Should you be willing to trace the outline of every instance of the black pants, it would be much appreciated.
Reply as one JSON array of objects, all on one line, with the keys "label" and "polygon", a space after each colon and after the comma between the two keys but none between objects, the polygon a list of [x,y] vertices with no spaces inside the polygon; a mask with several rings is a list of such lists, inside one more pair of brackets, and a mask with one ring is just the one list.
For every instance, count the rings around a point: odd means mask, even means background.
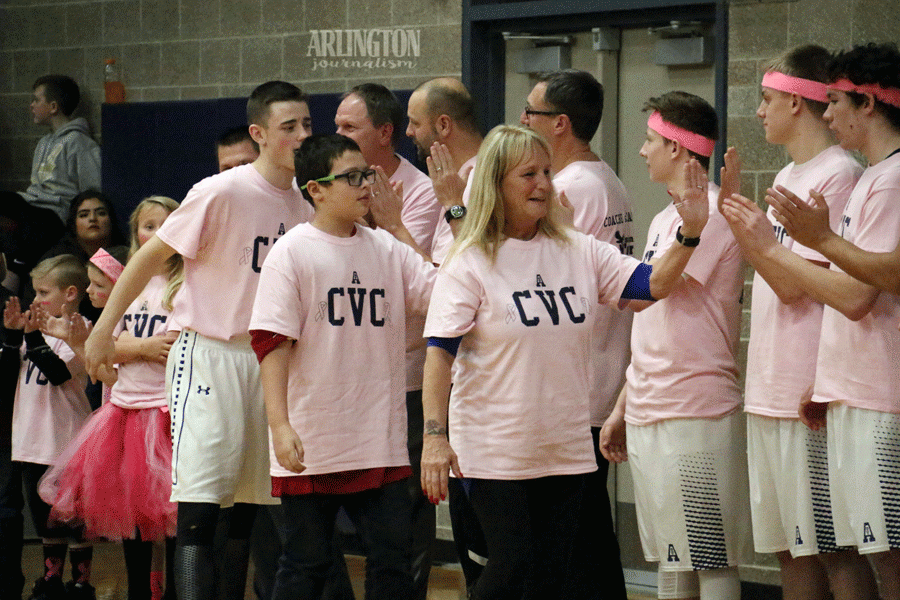
[{"label": "black pants", "polygon": [[485,535],[489,559],[475,586],[474,597],[479,600],[586,600],[600,598],[600,582],[596,569],[597,556],[592,543],[597,528],[596,507],[594,503],[593,478],[589,475],[565,475],[526,480],[497,480],[469,479],[470,499]]},{"label": "black pants", "polygon": [[599,469],[592,475],[596,480],[593,484],[595,490],[598,532],[595,542],[599,558],[596,568],[603,583],[604,598],[619,600],[626,600],[627,596],[619,546],[611,516],[611,505],[607,488],[607,482],[609,467],[609,463],[603,456],[599,450],[599,440],[600,428],[591,427],[591,430],[596,461]]},{"label": "black pants", "polygon": [[281,538],[284,550],[280,560],[272,600],[291,600],[298,598],[314,600],[322,597],[326,578],[334,560],[333,538],[336,513],[342,505],[356,526],[367,553],[366,598],[370,600],[409,600],[412,590],[412,579],[410,567],[411,523],[408,496],[408,480],[401,480],[376,489],[343,495],[313,494],[283,496],[281,505],[270,509]]}]

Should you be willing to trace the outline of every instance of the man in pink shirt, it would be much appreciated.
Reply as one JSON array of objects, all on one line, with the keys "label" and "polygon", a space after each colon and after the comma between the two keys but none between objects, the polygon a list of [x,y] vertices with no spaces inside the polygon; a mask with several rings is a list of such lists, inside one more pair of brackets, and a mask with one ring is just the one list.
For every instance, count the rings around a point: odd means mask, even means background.
[{"label": "man in pink shirt", "polygon": [[[553,184],[558,193],[564,193],[574,209],[574,228],[614,246],[623,254],[632,256],[634,244],[631,227],[632,215],[631,205],[624,186],[613,171],[589,146],[600,124],[604,99],[603,86],[588,72],[571,69],[543,75],[530,93],[520,122],[543,135],[552,149]],[[591,404],[591,425],[598,469],[594,483],[604,540],[597,542],[602,545],[603,559],[600,566],[610,597],[625,598],[625,586],[618,545],[613,528],[606,485],[609,463],[600,453],[597,443],[601,427],[611,412],[625,380],[625,371],[630,358],[631,311],[624,312],[611,305],[601,305],[593,329]]]},{"label": "man in pink shirt", "polygon": [[438,221],[431,248],[432,261],[438,265],[442,263],[454,239],[454,227],[458,225],[465,213],[465,197],[463,192],[475,163],[475,158],[482,142],[482,136],[476,121],[475,106],[470,93],[459,80],[451,78],[438,78],[422,84],[414,91],[409,100],[407,114],[410,121],[405,134],[413,140],[421,157],[427,161],[437,197],[446,211]]},{"label": "man in pink shirt", "polygon": [[[173,440],[173,501],[179,503],[175,568],[178,596],[192,599],[243,598],[249,549],[248,539],[257,504],[273,504],[268,473],[267,430],[257,362],[247,333],[251,308],[263,262],[276,239],[301,222],[309,221],[312,212],[294,182],[294,151],[310,133],[311,122],[306,96],[294,85],[276,80],[256,87],[248,102],[249,133],[260,148],[260,157],[251,164],[236,167],[197,183],[157,232],[129,261],[86,345],[86,364],[93,377],[102,365],[113,366],[112,329],[152,275],[160,273],[169,257],[178,252],[184,259],[185,282],[173,306],[170,328],[183,331],[170,352],[167,371]],[[219,509],[235,504],[225,551],[225,564],[218,594],[213,588],[213,540]]]},{"label": "man in pink shirt", "polygon": [[[635,316],[631,340],[632,359],[627,371],[627,386],[600,435],[606,455],[613,460],[623,460],[622,419],[627,423],[627,457],[632,467],[641,540],[647,561],[659,561],[659,598],[739,599],[740,589],[737,565],[748,558],[749,550],[745,441],[736,356],[740,320],[743,265],[739,248],[726,222],[717,209],[718,186],[709,184],[710,216],[701,240],[683,237],[676,204],[671,203],[652,220],[643,261],[652,263],[678,245],[697,246],[675,291],[667,298],[644,308]],[[639,153],[646,161],[650,179],[665,185],[670,196],[684,196],[683,164],[694,157],[707,169],[719,130],[715,110],[702,98],[682,92],[670,92],[647,102],[644,109],[650,112],[646,140]]]},{"label": "man in pink shirt", "polygon": [[[900,523],[897,456],[900,452],[900,359],[896,350],[900,344],[900,299],[851,277],[832,262],[830,270],[818,268],[777,243],[764,215],[752,202],[735,194],[725,200],[723,211],[745,247],[782,278],[794,282],[808,295],[824,305],[813,398],[801,406],[801,416],[815,429],[827,425],[828,472],[836,540],[838,544],[856,546],[860,554],[869,554],[881,577],[881,598],[900,599]],[[852,192],[842,214],[837,234],[845,241],[837,247],[853,245],[866,252],[885,253],[893,251],[900,241],[900,136],[900,54],[895,44],[871,44],[838,53],[829,64],[827,90],[829,105],[824,117],[844,149],[859,151],[869,163]],[[778,222],[787,226],[804,200],[784,186],[768,190],[767,200],[775,209]],[[818,208],[826,205],[822,193],[810,192]]]},{"label": "man in pink shirt", "polygon": [[[431,260],[437,265],[442,263],[454,239],[454,230],[465,216],[463,192],[482,142],[482,136],[475,118],[475,104],[467,89],[459,80],[452,78],[437,78],[424,83],[415,89],[408,102],[407,114],[409,122],[406,133],[416,145],[420,158],[426,160],[434,183],[435,192],[442,206],[431,248]],[[487,551],[480,526],[462,488],[454,479],[449,486],[448,501],[454,540],[468,589],[472,588],[486,561]],[[409,427],[410,445],[416,449],[415,454],[411,451],[411,459],[415,474],[419,475],[423,429],[422,408],[420,399],[416,406],[415,421],[411,417]],[[430,509],[428,503],[423,510]]]}]

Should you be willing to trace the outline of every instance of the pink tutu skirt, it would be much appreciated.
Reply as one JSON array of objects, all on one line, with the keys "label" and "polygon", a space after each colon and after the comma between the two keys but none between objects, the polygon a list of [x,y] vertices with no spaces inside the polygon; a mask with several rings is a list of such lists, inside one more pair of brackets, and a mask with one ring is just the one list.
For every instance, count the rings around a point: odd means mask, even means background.
[{"label": "pink tutu skirt", "polygon": [[93,414],[76,437],[42,478],[39,489],[41,497],[52,506],[50,522],[84,526],[87,538],[132,539],[138,530],[142,540],[153,540],[175,535],[176,504],[170,502],[172,450],[169,415],[157,408],[128,409],[107,402]]}]

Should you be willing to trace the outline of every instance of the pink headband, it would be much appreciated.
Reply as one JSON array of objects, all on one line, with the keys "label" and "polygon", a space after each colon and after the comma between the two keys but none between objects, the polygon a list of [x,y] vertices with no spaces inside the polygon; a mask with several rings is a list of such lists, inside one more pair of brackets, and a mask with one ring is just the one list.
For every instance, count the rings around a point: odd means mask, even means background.
[{"label": "pink headband", "polygon": [[715,145],[715,141],[699,134],[692,132],[677,126],[664,120],[658,111],[654,111],[650,116],[648,120],[648,127],[668,139],[676,141],[689,150],[702,156],[708,157],[712,155]]},{"label": "pink headband", "polygon": [[828,89],[833,89],[845,92],[849,92],[862,94],[867,93],[871,94],[878,100],[895,107],[900,108],[900,89],[896,88],[885,88],[877,84],[862,84],[858,85],[846,78],[827,85]]},{"label": "pink headband", "polygon": [[103,273],[114,283],[116,282],[124,270],[124,266],[105,250],[101,248],[90,258],[90,262],[95,266]]},{"label": "pink headband", "polygon": [[764,74],[761,85],[775,90],[793,94],[797,94],[804,98],[820,102],[828,102],[826,87],[824,83],[802,78],[792,76],[776,71],[770,71]]}]

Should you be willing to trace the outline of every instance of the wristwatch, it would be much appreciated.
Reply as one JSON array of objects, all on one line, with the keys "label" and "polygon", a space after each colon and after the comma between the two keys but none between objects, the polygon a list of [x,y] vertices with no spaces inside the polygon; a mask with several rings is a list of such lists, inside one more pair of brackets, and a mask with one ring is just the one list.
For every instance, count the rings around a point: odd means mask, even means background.
[{"label": "wristwatch", "polygon": [[700,241],[700,237],[687,238],[682,235],[680,225],[676,231],[675,238],[677,242],[686,247],[695,247],[699,245]]},{"label": "wristwatch", "polygon": [[461,205],[454,205],[449,208],[445,213],[445,220],[449,223],[453,220],[462,218],[466,215],[467,211],[466,207]]}]

